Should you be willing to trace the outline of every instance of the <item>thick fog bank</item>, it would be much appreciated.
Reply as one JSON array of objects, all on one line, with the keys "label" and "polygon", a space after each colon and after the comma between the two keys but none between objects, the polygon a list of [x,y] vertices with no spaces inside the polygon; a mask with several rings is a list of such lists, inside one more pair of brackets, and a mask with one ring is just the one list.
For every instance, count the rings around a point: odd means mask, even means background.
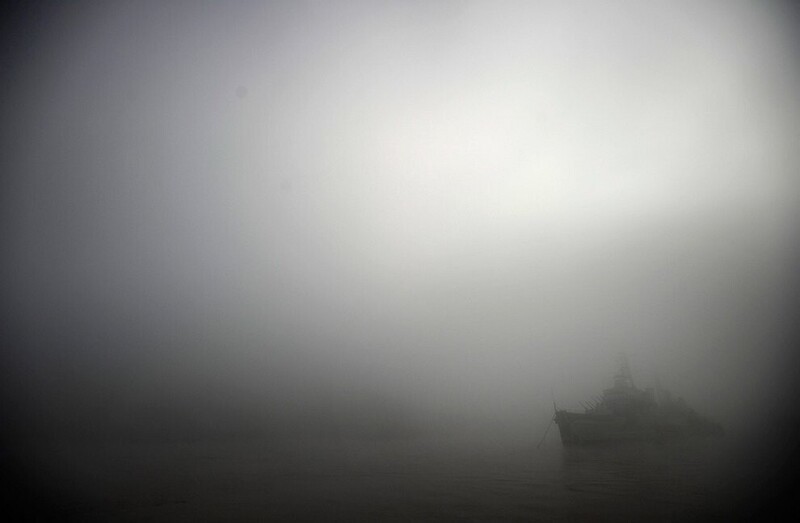
[{"label": "thick fog bank", "polygon": [[2,415],[6,434],[16,438],[185,439],[212,437],[316,437],[409,438],[427,434],[523,435],[538,438],[550,420],[553,405],[577,410],[611,384],[618,353],[627,353],[639,387],[660,383],[736,433],[790,440],[797,415],[796,311],[798,286],[798,87],[796,13],[786,5],[733,2],[646,4],[445,2],[327,3],[76,3],[19,8],[4,40],[0,253],[2,296]]}]

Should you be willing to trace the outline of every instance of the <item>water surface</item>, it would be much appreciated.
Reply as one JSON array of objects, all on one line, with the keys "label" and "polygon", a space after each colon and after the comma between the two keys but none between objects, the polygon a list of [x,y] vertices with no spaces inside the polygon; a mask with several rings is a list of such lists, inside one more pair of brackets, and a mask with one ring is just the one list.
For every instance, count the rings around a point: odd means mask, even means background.
[{"label": "water surface", "polygon": [[63,514],[86,521],[259,521],[264,519],[421,521],[430,520],[640,520],[657,521],[730,519],[736,507],[736,461],[732,459],[730,446],[716,439],[666,444],[632,444],[614,447],[565,448],[553,440],[537,449],[533,438],[522,441],[443,437],[385,441],[355,440],[312,440],[280,441],[259,440],[152,443],[50,444],[36,449],[37,482],[46,488]]}]

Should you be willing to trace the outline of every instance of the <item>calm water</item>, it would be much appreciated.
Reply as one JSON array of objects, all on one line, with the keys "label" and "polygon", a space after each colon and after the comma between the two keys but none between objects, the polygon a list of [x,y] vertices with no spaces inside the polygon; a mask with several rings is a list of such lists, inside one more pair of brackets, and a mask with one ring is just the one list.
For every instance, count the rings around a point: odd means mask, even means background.
[{"label": "calm water", "polygon": [[38,484],[47,487],[59,510],[82,521],[259,521],[267,519],[424,521],[429,520],[533,520],[556,521],[593,520],[726,520],[732,515],[736,472],[727,447],[718,441],[698,441],[680,444],[568,449],[553,441],[536,450],[535,441],[517,442],[443,438],[402,441],[301,441],[278,443],[261,441],[149,444],[51,445],[36,450],[34,466]]}]

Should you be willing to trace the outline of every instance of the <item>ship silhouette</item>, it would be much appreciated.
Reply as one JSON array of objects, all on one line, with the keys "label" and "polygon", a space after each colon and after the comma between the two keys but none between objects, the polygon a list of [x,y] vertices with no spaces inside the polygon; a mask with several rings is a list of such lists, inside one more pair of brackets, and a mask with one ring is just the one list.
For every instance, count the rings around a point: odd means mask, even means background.
[{"label": "ship silhouette", "polygon": [[583,413],[558,409],[554,403],[554,421],[558,425],[562,442],[565,446],[609,443],[631,441],[657,441],[700,436],[720,436],[724,431],[719,424],[700,415],[680,398],[674,399],[669,392],[660,388],[639,389],[634,384],[627,359],[623,354],[619,362],[619,370],[614,377],[613,387],[604,390],[602,396],[596,401],[585,404]]}]

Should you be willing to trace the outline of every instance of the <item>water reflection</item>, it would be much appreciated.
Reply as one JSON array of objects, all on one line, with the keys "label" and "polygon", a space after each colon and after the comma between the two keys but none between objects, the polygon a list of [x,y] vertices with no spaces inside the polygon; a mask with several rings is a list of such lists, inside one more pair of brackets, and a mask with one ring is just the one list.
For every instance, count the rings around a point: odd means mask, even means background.
[{"label": "water reflection", "polygon": [[724,479],[727,458],[723,448],[713,442],[700,440],[687,442],[664,444],[630,444],[605,447],[568,447],[560,449],[561,481],[571,505],[579,508],[582,515],[613,518],[644,517],[659,520],[705,519],[711,517],[722,517],[729,512],[730,497]]}]

